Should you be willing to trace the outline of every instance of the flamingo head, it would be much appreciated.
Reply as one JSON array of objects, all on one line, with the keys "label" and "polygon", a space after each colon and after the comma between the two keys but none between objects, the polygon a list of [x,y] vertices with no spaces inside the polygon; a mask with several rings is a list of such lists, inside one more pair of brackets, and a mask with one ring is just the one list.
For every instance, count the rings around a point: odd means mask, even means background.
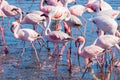
[{"label": "flamingo head", "polygon": [[77,47],[79,42],[85,42],[85,38],[81,36],[79,36],[75,41],[75,46]]},{"label": "flamingo head", "polygon": [[14,29],[17,27],[19,27],[19,25],[20,25],[18,21],[14,21],[16,22],[12,22],[11,31],[12,32],[14,33]]}]

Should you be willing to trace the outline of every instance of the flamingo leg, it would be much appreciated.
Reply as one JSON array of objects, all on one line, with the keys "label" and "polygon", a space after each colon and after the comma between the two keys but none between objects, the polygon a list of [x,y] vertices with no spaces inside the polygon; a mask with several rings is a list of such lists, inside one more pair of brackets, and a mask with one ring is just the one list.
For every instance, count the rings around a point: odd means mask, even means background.
[{"label": "flamingo leg", "polygon": [[37,51],[33,43],[34,42],[31,43],[36,55],[36,57],[38,61],[38,66],[40,69],[41,66],[40,59],[39,59]]},{"label": "flamingo leg", "polygon": [[70,47],[67,52],[67,58],[68,66],[68,70],[71,74],[72,63],[71,62],[71,54]]},{"label": "flamingo leg", "polygon": [[33,25],[33,30],[37,31],[37,26],[35,25]]},{"label": "flamingo leg", "polygon": [[62,60],[62,56],[65,48],[68,43],[69,42],[65,42],[64,44],[63,42],[63,45],[61,49],[59,54],[60,58],[60,60]]},{"label": "flamingo leg", "polygon": [[24,40],[24,44],[22,52],[20,57],[22,57],[25,51],[25,42]]}]

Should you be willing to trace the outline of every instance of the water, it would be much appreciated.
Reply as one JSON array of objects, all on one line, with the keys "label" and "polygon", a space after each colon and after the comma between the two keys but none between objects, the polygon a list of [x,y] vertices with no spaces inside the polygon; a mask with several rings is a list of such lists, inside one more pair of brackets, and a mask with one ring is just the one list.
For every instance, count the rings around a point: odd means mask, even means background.
[{"label": "water", "polygon": [[[67,65],[66,56],[68,48],[70,44],[70,42],[64,52],[63,56],[63,60],[58,63],[58,68],[57,72],[54,72],[52,71],[54,63],[55,63],[55,59],[50,58],[45,48],[42,48],[40,51],[40,46],[38,45],[36,45],[39,56],[40,59],[42,64],[42,68],[41,69],[37,68],[37,62],[36,57],[33,50],[30,46],[30,42],[26,43],[26,51],[21,59],[21,63],[19,67],[15,66],[16,63],[20,54],[22,51],[23,44],[22,41],[14,39],[14,38],[11,31],[10,32],[11,22],[14,21],[14,18],[10,18],[10,23],[8,26],[8,18],[5,18],[4,20],[4,24],[1,26],[4,26],[5,32],[5,37],[7,44],[9,48],[9,52],[7,56],[4,56],[3,53],[4,53],[3,51],[4,47],[2,46],[3,44],[4,43],[0,42],[0,53],[1,51],[0,58],[0,66],[3,68],[4,72],[2,73],[0,73],[0,80],[80,80],[81,76],[83,75],[83,71],[80,71],[76,54],[76,49],[74,45],[74,42],[72,42],[72,51],[71,55],[72,63],[72,73],[69,73]],[[96,65],[96,61],[95,63],[86,73],[83,79],[84,80],[97,80],[98,78],[101,80],[105,80],[105,78],[106,76],[108,80],[119,80],[119,74],[120,74],[118,69],[114,68],[113,72],[109,73],[105,69],[104,72],[100,72],[99,65],[97,68]],[[21,8],[24,12],[25,13],[32,10],[38,10],[39,8],[39,0],[35,0],[34,4],[32,4],[32,0],[20,0],[20,3],[17,2],[17,0],[7,0],[9,3],[17,6]],[[97,35],[94,31],[94,33],[91,33],[92,27],[92,23],[90,23],[87,19],[87,31],[86,35],[87,37],[87,41],[86,45],[89,45],[96,39]],[[120,1],[118,0],[105,0],[114,8],[112,9],[117,9],[118,6],[120,6]],[[86,2],[86,0],[77,0],[77,3],[80,4],[84,5]],[[90,18],[90,14],[86,13],[82,15],[88,19]],[[79,59],[82,68],[84,63],[82,58]],[[32,26],[30,25],[22,25],[22,27],[32,28]],[[51,49],[51,52],[53,49],[53,44],[51,43],[49,43],[49,45]],[[73,5],[74,4],[70,4],[69,6]],[[91,72],[94,70],[94,73]],[[120,23],[120,21],[117,22]],[[75,29],[72,30],[75,31]],[[110,75],[110,79],[109,77]]]}]

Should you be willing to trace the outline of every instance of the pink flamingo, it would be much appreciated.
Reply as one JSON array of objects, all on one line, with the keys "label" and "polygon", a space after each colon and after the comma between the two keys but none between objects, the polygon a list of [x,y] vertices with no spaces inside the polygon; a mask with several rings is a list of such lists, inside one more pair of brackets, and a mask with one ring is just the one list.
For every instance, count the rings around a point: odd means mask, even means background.
[{"label": "pink flamingo", "polygon": [[[2,8],[2,10],[5,13],[6,16],[11,17],[11,16],[15,16],[18,15],[19,13],[22,13],[22,10],[21,9],[13,5],[7,5]],[[14,11],[11,10],[16,9],[17,11],[14,10]],[[18,12],[19,12],[19,13]]]},{"label": "pink flamingo", "polygon": [[[13,5],[12,5],[6,4],[8,5],[4,5],[1,9],[8,18],[13,17],[14,17],[19,14],[22,14],[23,13],[21,9]],[[8,21],[8,26],[10,23],[10,21]]]},{"label": "pink flamingo", "polygon": [[103,15],[107,15],[112,18],[115,19],[119,16],[120,12],[120,11],[119,7],[118,10],[113,10],[113,9],[101,11],[96,13],[97,15],[98,16]]},{"label": "pink flamingo", "polygon": [[[43,23],[43,25],[46,25],[46,17],[47,15],[44,14],[42,11],[32,11],[31,13],[29,13],[28,14],[24,16],[23,19],[20,19],[20,22],[21,24],[32,24],[33,25],[33,29],[36,30],[36,26],[35,25],[39,25],[40,23]],[[42,27],[44,29],[44,27]],[[23,18],[21,17],[21,18]],[[21,15],[22,16],[22,15]]]},{"label": "pink flamingo", "polygon": [[[92,45],[89,46],[86,46],[86,47],[83,46],[85,45],[85,38],[81,36],[79,36],[75,42],[76,43],[76,46],[78,42],[82,42],[82,44],[79,46],[79,48],[78,48],[78,55],[83,57],[85,61],[85,66],[88,67],[88,64],[89,64],[89,58],[91,60],[95,58],[96,60],[97,56],[101,53],[104,52],[104,49],[98,46],[92,44]],[[83,47],[84,47],[84,48]],[[83,49],[82,48],[83,48]],[[82,49],[82,50],[81,50]]]},{"label": "pink flamingo", "polygon": [[[13,33],[15,39],[21,40],[25,42],[26,41],[32,42],[31,43],[33,48],[35,52],[38,62],[38,66],[41,67],[41,64],[39,59],[38,54],[33,42],[37,39],[43,38],[41,37],[43,36],[39,36],[41,35],[35,31],[31,29],[25,29],[27,28],[21,29],[20,28],[20,23],[16,21],[11,23],[13,24],[12,25],[11,30]],[[24,52],[25,52],[25,48],[24,47],[23,49],[23,53],[22,51],[21,57],[22,57]],[[18,64],[16,65],[19,65],[19,61]],[[40,43],[39,40],[38,42]],[[25,47],[25,45],[23,46]]]},{"label": "pink flamingo", "polygon": [[102,36],[104,33],[105,32],[109,32],[110,34],[120,36],[120,35],[117,29],[118,27],[118,26],[117,22],[113,19],[106,15],[101,15],[103,16],[97,16],[90,19],[89,20],[93,22],[95,25],[96,23],[96,26],[100,29],[104,31],[104,32],[101,33]]},{"label": "pink flamingo", "polygon": [[[108,49],[114,46],[118,46],[117,42],[118,44],[120,42],[120,38],[116,36],[112,35],[107,35],[109,34],[105,35],[102,35],[97,38],[94,42],[93,44],[99,46],[104,49]],[[120,51],[120,48],[117,47],[119,51]]]},{"label": "pink flamingo", "polygon": [[75,6],[71,6],[69,9],[69,10],[71,14],[76,16],[82,18],[82,19],[84,22],[83,27],[84,25],[84,36],[86,33],[86,26],[87,22],[86,19],[81,15],[85,12],[91,12],[90,9],[85,7],[86,6],[78,5],[74,5]]},{"label": "pink flamingo", "polygon": [[[67,0],[66,4],[63,6],[58,6],[51,8],[51,9],[48,15],[51,19],[57,21],[57,24],[59,24],[59,22],[64,20],[65,21],[69,20],[71,16],[71,15],[67,7],[68,1],[69,0]],[[59,25],[57,30],[61,29],[61,25],[60,27]]]},{"label": "pink flamingo", "polygon": [[[119,53],[120,53],[120,48],[118,44],[120,42],[120,38],[116,36],[112,35],[102,35],[100,36],[95,40],[93,44],[102,48],[106,50],[109,49],[114,46],[117,48]],[[114,48],[113,59],[114,57],[115,50]],[[120,56],[119,59],[120,61]]]},{"label": "pink flamingo", "polygon": [[111,5],[110,5],[106,2],[103,0],[88,0],[87,4],[85,6],[89,8],[91,8],[91,10],[93,10],[95,12],[106,10],[111,10],[112,9]]},{"label": "pink flamingo", "polygon": [[[65,33],[67,30],[67,33],[71,35],[72,31],[71,33],[71,28],[77,28],[77,29],[82,26],[83,26],[83,25],[79,18],[73,15],[71,15],[70,19],[67,21],[63,21],[65,30]],[[78,34],[77,31],[76,34]],[[82,34],[83,36],[83,33]]]},{"label": "pink flamingo", "polygon": [[[54,43],[54,51],[55,51],[58,45],[58,44],[62,43],[63,45],[60,51],[59,50],[59,55],[61,58],[64,50],[64,49],[68,43],[68,41],[73,40],[73,38],[67,34],[61,31],[51,31],[49,27],[50,27],[51,19],[50,17],[49,20],[47,27],[45,27],[45,30],[44,34],[47,40]],[[55,69],[56,71],[56,66],[58,65],[55,65]]]}]

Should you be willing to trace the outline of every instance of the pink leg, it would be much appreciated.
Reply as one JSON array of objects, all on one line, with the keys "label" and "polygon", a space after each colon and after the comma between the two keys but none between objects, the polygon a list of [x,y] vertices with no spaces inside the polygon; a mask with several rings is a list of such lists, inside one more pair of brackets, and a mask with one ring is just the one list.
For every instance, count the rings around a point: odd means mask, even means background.
[{"label": "pink leg", "polygon": [[37,61],[38,59],[38,67],[41,68],[41,66],[40,59],[39,59],[37,51],[33,43],[34,42],[31,43],[36,55]]},{"label": "pink leg", "polygon": [[69,42],[65,42],[64,44],[63,42],[63,45],[61,49],[59,54],[61,59],[62,59],[62,56],[65,48],[68,43]]},{"label": "pink leg", "polygon": [[71,61],[71,56],[70,47],[67,52],[67,56],[68,68],[69,72],[71,73],[72,64]]},{"label": "pink leg", "polygon": [[8,52],[8,46],[6,46],[6,42],[4,38],[4,29],[1,25],[0,28],[0,29],[2,33],[2,39],[4,43],[5,48],[4,51],[6,55]]}]

